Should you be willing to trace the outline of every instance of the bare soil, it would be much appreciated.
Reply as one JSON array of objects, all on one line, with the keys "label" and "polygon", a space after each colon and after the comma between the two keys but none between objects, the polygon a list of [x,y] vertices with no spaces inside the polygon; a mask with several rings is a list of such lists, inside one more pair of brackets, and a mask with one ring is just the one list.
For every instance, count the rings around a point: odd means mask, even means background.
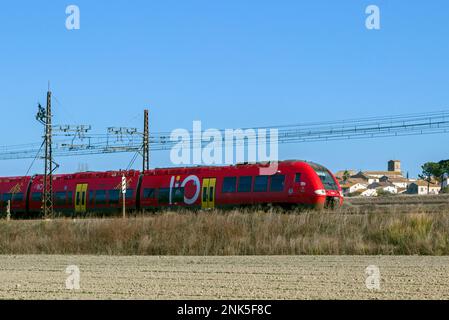
[{"label": "bare soil", "polygon": [[[0,298],[5,299],[449,299],[449,257],[419,256],[215,256],[209,257],[187,256],[115,256],[23,255],[0,255]],[[65,273],[67,265],[77,265],[80,270],[80,290],[66,290],[66,279],[69,275]],[[368,289],[365,282],[368,275],[364,272],[369,265],[376,265],[380,271],[380,290]]]}]

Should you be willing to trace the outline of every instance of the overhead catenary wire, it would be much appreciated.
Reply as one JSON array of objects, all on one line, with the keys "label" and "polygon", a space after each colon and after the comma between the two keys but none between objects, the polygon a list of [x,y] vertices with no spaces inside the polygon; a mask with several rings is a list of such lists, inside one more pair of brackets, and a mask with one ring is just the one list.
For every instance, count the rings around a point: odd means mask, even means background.
[{"label": "overhead catenary wire", "polygon": [[34,158],[26,172],[25,176],[29,176],[28,175],[31,170],[31,169],[33,166],[37,158],[39,158],[40,153],[45,143],[45,141],[43,141],[40,148],[36,154]]},{"label": "overhead catenary wire", "polygon": [[[264,129],[267,134],[265,139],[269,140],[271,129],[276,129],[278,137],[277,143],[281,144],[362,139],[383,138],[387,137],[432,134],[443,134],[449,132],[449,111],[434,112],[363,118],[272,126],[266,126],[251,128],[240,128],[245,134],[245,139],[233,140],[233,146],[250,145],[258,144],[260,138],[259,133]],[[86,132],[81,137],[72,132],[57,132],[54,136],[62,139],[54,140],[54,155],[60,157],[76,155],[87,155],[109,153],[132,152],[137,153],[141,151],[142,145],[142,133],[134,131],[129,134],[94,133]],[[9,146],[0,146],[0,160],[33,158],[39,150],[39,142]],[[149,135],[150,151],[161,151],[170,149],[179,144],[179,140],[171,140],[171,132],[157,132]],[[196,138],[192,130],[185,130],[190,137],[189,145],[190,149],[202,148],[210,142],[201,137]],[[227,129],[216,129],[221,137],[220,143],[227,143],[225,135]]]},{"label": "overhead catenary wire", "polygon": [[131,169],[135,162],[140,152],[138,151],[137,151],[132,158],[126,169],[126,171],[129,171]]}]

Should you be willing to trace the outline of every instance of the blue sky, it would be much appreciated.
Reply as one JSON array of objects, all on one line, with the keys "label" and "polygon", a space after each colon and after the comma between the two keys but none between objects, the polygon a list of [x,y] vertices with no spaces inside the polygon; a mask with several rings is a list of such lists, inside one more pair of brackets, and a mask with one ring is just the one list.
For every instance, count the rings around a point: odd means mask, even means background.
[{"label": "blue sky", "polygon": [[[176,128],[192,128],[192,120],[201,120],[204,128],[232,128],[284,124],[444,110],[449,110],[449,1],[385,1],[381,0],[359,1],[206,1],[23,1],[4,2],[0,9],[0,101],[2,116],[0,131],[3,146],[39,141],[43,129],[34,119],[37,100],[44,104],[48,79],[58,103],[54,102],[55,123],[91,123],[97,132],[104,133],[108,126],[142,126],[143,108],[150,107],[151,131],[170,131]],[[355,141],[341,141],[286,145],[280,147],[280,159],[298,158],[319,162],[333,170],[346,168],[363,169],[386,169],[387,159],[402,159],[404,170],[416,175],[422,162],[447,158],[449,134]],[[61,165],[60,172],[76,171],[79,163],[88,163],[90,171],[126,168],[133,154],[115,155],[65,158],[56,159]],[[31,160],[0,161],[0,175],[24,175]],[[365,8],[371,4],[379,5],[381,15],[381,30],[366,30],[365,25]],[[69,31],[65,28],[65,7],[71,4],[79,5],[81,29]],[[152,153],[151,166],[170,166],[169,152]],[[41,172],[43,164],[37,163],[31,172]]]}]

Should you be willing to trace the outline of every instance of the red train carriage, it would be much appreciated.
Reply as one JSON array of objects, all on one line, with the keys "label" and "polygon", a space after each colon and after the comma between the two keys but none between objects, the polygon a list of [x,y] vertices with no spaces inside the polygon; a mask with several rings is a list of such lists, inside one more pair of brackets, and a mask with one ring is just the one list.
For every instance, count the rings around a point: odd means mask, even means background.
[{"label": "red train carriage", "polygon": [[[121,183],[122,175],[125,175],[127,180],[127,189],[125,201],[126,207],[133,210],[136,210],[136,200],[137,188],[139,181],[139,171],[112,171],[110,172],[93,172],[59,175],[53,176],[53,203],[55,212],[83,214],[87,212],[99,211],[104,212],[118,211],[122,205]],[[39,212],[42,205],[43,175],[33,177],[30,190],[28,197],[29,206],[29,212]]]},{"label": "red train carriage", "polygon": [[[58,175],[53,176],[53,198],[55,211],[70,214],[80,214],[97,211],[103,213],[118,211],[122,208],[121,181],[122,175],[126,175],[127,183],[126,206],[127,210],[153,209],[171,207],[181,207],[206,208],[272,204],[283,206],[293,206],[298,205],[317,208],[340,206],[343,200],[340,186],[334,176],[325,167],[309,162],[292,160],[279,162],[274,175],[260,175],[261,169],[269,164],[247,164],[217,167],[195,167],[156,169],[142,172],[136,171],[93,172]],[[5,200],[12,200],[11,212],[15,213],[36,214],[40,211],[42,203],[43,175],[31,177],[0,178],[0,211],[5,212]]]},{"label": "red train carriage", "polygon": [[340,206],[342,202],[341,189],[336,179],[326,168],[314,163],[299,161],[280,161],[275,175],[260,175],[260,169],[266,165],[258,164],[249,164],[221,167],[207,167],[158,169],[147,171],[143,174],[140,191],[140,209],[150,209],[156,207],[183,206],[207,208],[236,206],[243,205],[275,204],[286,206],[301,205],[316,208],[321,208],[325,206]]},{"label": "red train carriage", "polygon": [[25,200],[30,186],[31,177],[28,176],[24,177],[16,177],[0,178],[0,212],[6,212],[8,202],[10,200],[11,212],[22,213],[26,213],[27,209]]}]

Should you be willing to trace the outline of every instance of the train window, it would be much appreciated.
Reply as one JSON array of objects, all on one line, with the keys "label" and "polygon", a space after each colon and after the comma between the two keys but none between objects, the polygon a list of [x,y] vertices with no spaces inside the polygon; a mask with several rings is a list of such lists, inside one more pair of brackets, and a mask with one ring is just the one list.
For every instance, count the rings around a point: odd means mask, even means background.
[{"label": "train window", "polygon": [[280,192],[284,190],[285,176],[286,175],[277,175],[279,174],[271,176],[270,191],[275,192]]},{"label": "train window", "polygon": [[68,193],[67,191],[67,203],[68,205],[72,205],[73,203],[73,194],[70,190]]},{"label": "train window", "polygon": [[129,199],[133,197],[133,189],[127,189],[126,192],[126,199]]},{"label": "train window", "polygon": [[158,202],[161,203],[167,203],[169,202],[169,198],[170,188],[160,188],[158,194]]},{"label": "train window", "polygon": [[208,201],[207,196],[207,187],[203,187],[203,191],[202,202],[204,203]]},{"label": "train window", "polygon": [[2,197],[2,199],[6,206],[7,202],[7,201],[12,200],[12,194],[10,193],[4,193]]},{"label": "train window", "polygon": [[251,192],[252,178],[251,176],[243,176],[239,178],[238,191],[239,192]]},{"label": "train window", "polygon": [[[95,195],[95,202],[97,205],[100,204],[106,204],[106,191],[104,190],[96,190]],[[78,203],[78,198],[77,201]]]},{"label": "train window", "polygon": [[94,203],[94,191],[90,190],[89,193],[89,202],[92,206]]},{"label": "train window", "polygon": [[42,200],[42,192],[33,192],[31,196],[32,201],[35,202],[41,202]]},{"label": "train window", "polygon": [[231,193],[236,191],[236,182],[237,178],[235,177],[225,177],[223,181],[222,192],[225,193]]},{"label": "train window", "polygon": [[109,204],[118,204],[119,202],[119,194],[120,190],[116,189],[117,190],[110,190],[108,191],[109,197]]},{"label": "train window", "polygon": [[12,196],[12,201],[19,202],[23,201],[23,193],[14,193]]},{"label": "train window", "polygon": [[144,189],[143,198],[146,199],[153,199],[155,196],[155,189],[153,188],[146,188]]},{"label": "train window", "polygon": [[184,200],[184,188],[175,188],[173,191],[172,198],[172,202],[175,203],[183,202]]},{"label": "train window", "polygon": [[214,188],[210,187],[209,190],[209,201],[212,202],[214,201]]},{"label": "train window", "polygon": [[316,170],[316,172],[320,179],[323,184],[324,188],[327,190],[338,190],[338,187],[333,178],[328,171],[324,169],[325,170]]},{"label": "train window", "polygon": [[58,192],[54,193],[55,204],[58,205],[65,205],[66,203],[66,193],[64,192]]},{"label": "train window", "polygon": [[295,176],[295,183],[300,183],[301,181],[301,173],[296,173]]},{"label": "train window", "polygon": [[268,187],[268,176],[257,176],[255,177],[254,188],[254,192],[266,192]]},{"label": "train window", "polygon": [[335,181],[333,177],[326,168],[320,165],[313,163],[310,164],[315,171],[319,177],[323,185],[326,190],[339,190],[338,186]]}]

